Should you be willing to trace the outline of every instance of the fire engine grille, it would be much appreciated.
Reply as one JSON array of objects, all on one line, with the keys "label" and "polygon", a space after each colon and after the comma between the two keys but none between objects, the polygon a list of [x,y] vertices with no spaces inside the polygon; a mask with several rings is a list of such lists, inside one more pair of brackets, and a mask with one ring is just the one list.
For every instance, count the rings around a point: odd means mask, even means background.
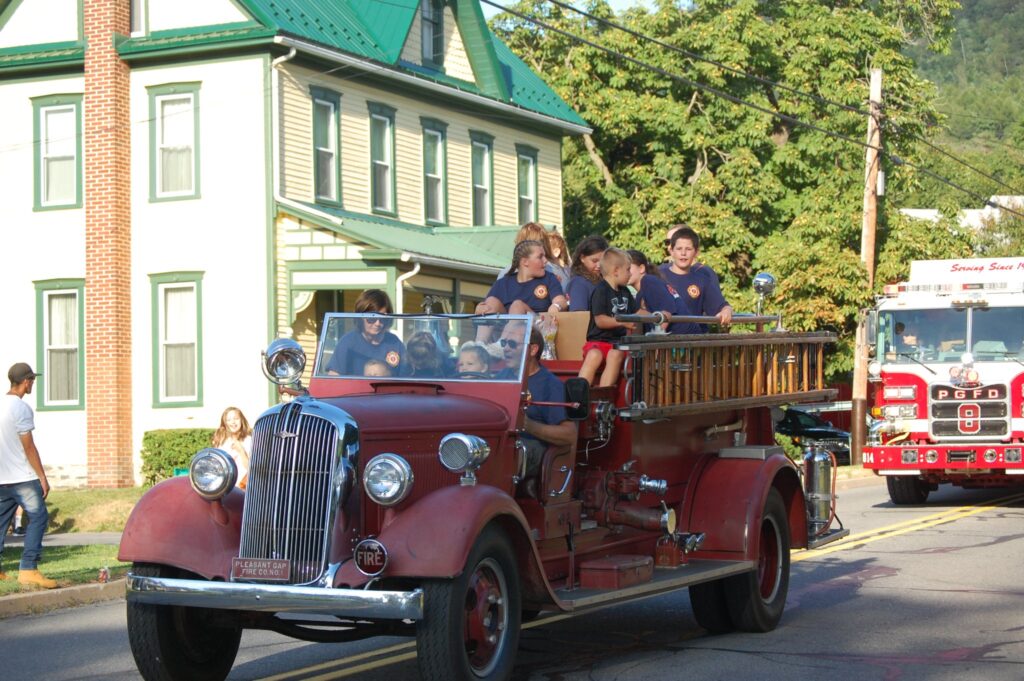
[{"label": "fire engine grille", "polygon": [[980,438],[1003,438],[1009,433],[1009,408],[1007,400],[1008,388],[1007,384],[994,384],[969,388],[941,384],[931,385],[929,392],[930,402],[929,410],[931,434],[942,441],[969,440]]},{"label": "fire engine grille", "polygon": [[257,420],[254,428],[250,470],[243,514],[239,558],[284,559],[290,561],[290,577],[287,583],[302,584],[316,581],[326,568],[333,481],[337,462],[338,430],[331,421],[309,414],[303,414],[301,404],[292,403]]}]

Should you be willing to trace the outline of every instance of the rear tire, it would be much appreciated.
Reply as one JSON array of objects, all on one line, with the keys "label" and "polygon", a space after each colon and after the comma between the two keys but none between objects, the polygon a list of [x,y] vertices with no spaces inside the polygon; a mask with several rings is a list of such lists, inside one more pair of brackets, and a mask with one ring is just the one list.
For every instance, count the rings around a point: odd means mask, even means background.
[{"label": "rear tire", "polygon": [[724,590],[731,620],[738,630],[750,632],[765,632],[773,630],[777,625],[784,611],[790,574],[790,539],[788,518],[781,494],[773,487],[768,494],[758,531],[758,561],[756,570],[729,578],[725,581]]},{"label": "rear tire", "polygon": [[[127,624],[130,644],[139,672],[146,681],[221,681],[227,677],[234,663],[240,643],[241,628],[237,626],[226,626],[216,621],[223,611],[204,608],[149,604],[127,601]],[[175,577],[182,576],[178,570],[166,566],[134,563],[132,573],[140,576]]]},{"label": "rear tire", "polygon": [[887,476],[886,480],[888,492],[892,502],[897,505],[917,505],[925,503],[929,495],[930,489],[926,482],[915,476]]},{"label": "rear tire", "polygon": [[506,535],[497,527],[489,526],[481,533],[469,554],[462,574],[452,579],[427,581],[424,585],[424,618],[417,626],[417,657],[421,678],[425,681],[504,681],[512,675],[520,634],[521,598],[518,568],[511,545]]},{"label": "rear tire", "polygon": [[718,580],[692,585],[688,588],[692,608],[697,624],[712,634],[723,634],[733,631],[735,627],[730,616],[725,593],[725,580]]}]

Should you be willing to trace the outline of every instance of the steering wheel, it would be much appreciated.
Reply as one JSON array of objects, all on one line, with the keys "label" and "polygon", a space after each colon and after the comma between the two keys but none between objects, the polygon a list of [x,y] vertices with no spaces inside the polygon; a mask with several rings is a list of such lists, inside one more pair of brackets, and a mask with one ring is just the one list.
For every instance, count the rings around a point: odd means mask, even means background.
[{"label": "steering wheel", "polygon": [[469,371],[457,373],[457,378],[461,379],[465,378],[480,379],[490,379],[491,376],[483,372]]}]

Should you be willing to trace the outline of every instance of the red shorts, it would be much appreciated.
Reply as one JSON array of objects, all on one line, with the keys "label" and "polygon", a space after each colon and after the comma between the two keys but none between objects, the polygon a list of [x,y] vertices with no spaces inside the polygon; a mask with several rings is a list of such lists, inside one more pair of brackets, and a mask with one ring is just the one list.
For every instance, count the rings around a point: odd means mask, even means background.
[{"label": "red shorts", "polygon": [[611,343],[602,341],[588,341],[583,347],[582,351],[584,359],[590,350],[594,349],[601,352],[603,361],[607,359],[608,352],[615,348]]}]

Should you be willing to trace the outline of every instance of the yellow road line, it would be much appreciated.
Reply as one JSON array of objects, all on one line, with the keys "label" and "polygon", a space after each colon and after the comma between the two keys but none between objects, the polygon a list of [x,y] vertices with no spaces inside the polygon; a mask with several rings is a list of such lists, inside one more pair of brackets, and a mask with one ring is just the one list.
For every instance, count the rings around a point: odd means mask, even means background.
[{"label": "yellow road line", "polygon": [[[868,543],[913,532],[971,516],[1024,499],[1024,494],[1015,494],[996,499],[983,505],[958,507],[851,535],[833,545],[810,551],[803,549],[793,551],[792,562],[816,558],[836,552],[861,546]],[[313,677],[302,677],[307,681],[329,681],[388,666],[416,658],[415,641],[362,653],[261,679],[261,681],[281,681],[317,671],[327,672]],[[551,615],[523,624],[522,629],[528,629],[576,617],[579,613],[570,612]],[[398,654],[350,667],[325,671],[332,668],[371,658],[394,654]],[[587,609],[587,614],[603,608]],[[619,602],[603,607],[611,607]]]}]

